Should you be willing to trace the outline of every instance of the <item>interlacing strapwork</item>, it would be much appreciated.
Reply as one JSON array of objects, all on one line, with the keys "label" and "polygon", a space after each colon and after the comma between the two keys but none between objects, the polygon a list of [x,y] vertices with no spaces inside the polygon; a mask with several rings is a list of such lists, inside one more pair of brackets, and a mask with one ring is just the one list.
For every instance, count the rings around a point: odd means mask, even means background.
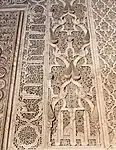
[{"label": "interlacing strapwork", "polygon": [[116,144],[116,60],[116,1],[114,0],[1,0],[0,3],[0,150],[33,150],[56,149],[89,148],[94,148],[99,149],[103,147],[110,147]]},{"label": "interlacing strapwork", "polygon": [[99,54],[100,65],[102,81],[103,92],[104,96],[106,117],[107,121],[108,129],[109,143],[112,144],[116,144],[116,1],[114,0],[107,0],[109,1],[103,0],[93,0],[93,12],[95,23],[96,32],[97,44],[98,45],[97,47]]},{"label": "interlacing strapwork", "polygon": [[85,0],[67,0],[61,1],[51,1],[51,6],[50,13],[51,11],[50,24],[50,33],[49,56],[49,77],[50,75],[49,84],[49,92],[48,113],[49,135],[49,146],[93,146],[100,145],[100,132],[99,117],[96,96],[96,89],[94,79],[93,67],[91,51],[90,44],[90,32],[88,28],[87,8]]}]

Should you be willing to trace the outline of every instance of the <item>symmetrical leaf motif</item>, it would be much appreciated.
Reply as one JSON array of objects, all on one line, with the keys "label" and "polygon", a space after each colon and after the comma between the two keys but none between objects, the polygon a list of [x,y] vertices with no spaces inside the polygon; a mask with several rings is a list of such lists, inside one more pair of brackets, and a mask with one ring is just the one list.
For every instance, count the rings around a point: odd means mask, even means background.
[{"label": "symmetrical leaf motif", "polygon": [[[52,114],[48,116],[48,120],[50,125],[49,128],[49,145],[54,146],[74,146],[93,145],[95,146],[100,144],[100,138],[99,129],[100,131],[99,122],[99,117],[97,107],[96,96],[96,92],[94,82],[92,75],[93,74],[92,69],[93,65],[92,60],[90,45],[90,34],[88,29],[87,16],[87,7],[85,1],[76,1],[78,0],[72,1],[60,1],[56,3],[55,1],[51,1],[50,34],[49,64],[50,68],[49,92],[49,96],[50,95],[48,104],[50,106],[48,110]],[[49,116],[53,116],[52,118]]]}]

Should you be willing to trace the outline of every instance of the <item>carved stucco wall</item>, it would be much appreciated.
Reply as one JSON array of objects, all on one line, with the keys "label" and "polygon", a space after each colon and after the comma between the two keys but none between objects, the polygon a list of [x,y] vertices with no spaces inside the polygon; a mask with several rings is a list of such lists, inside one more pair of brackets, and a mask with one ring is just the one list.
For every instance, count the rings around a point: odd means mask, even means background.
[{"label": "carved stucco wall", "polygon": [[77,150],[86,149],[84,150],[90,149],[105,150],[116,149],[116,85],[116,54],[115,50],[116,46],[116,4],[115,0],[1,0],[0,3],[0,150],[42,150],[46,149],[53,150],[73,149]]}]

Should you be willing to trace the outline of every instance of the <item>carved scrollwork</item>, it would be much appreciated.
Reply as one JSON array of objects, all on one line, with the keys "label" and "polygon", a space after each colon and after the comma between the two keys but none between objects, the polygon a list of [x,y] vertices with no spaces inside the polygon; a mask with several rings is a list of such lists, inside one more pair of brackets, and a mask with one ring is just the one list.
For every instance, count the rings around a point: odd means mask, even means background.
[{"label": "carved scrollwork", "polygon": [[[9,99],[10,83],[11,75],[16,73],[11,71],[16,67],[17,68],[18,64],[22,64],[20,70],[19,68],[18,73],[15,80],[15,75],[12,76],[12,79],[19,83],[15,89],[20,91],[15,92],[17,96],[15,98],[14,93],[12,100],[13,106],[16,101],[15,109],[12,108],[13,120],[13,124],[12,131],[7,131],[12,133],[12,145],[11,143],[13,149],[37,149],[41,146],[43,141],[42,137],[43,131],[43,72],[45,40],[44,38],[45,36],[45,31],[46,27],[45,23],[46,19],[46,0],[2,0],[0,3],[0,7],[2,7],[6,10],[0,12],[0,143],[1,145],[3,129],[6,112],[5,111],[8,105]],[[25,19],[24,15],[22,11],[22,5],[26,7],[25,11],[27,14],[27,21],[23,27],[23,19]],[[19,7],[18,11],[14,10],[7,9],[7,7],[15,7]],[[20,36],[22,40],[22,36],[25,36],[24,41],[24,47],[19,38]],[[17,42],[24,48],[18,49]],[[16,60],[21,61],[14,65],[14,61],[18,61]],[[22,26],[25,30],[22,35]],[[18,56],[21,52],[22,56]],[[11,96],[14,91],[11,91]],[[15,84],[11,85],[15,87]],[[12,119],[9,121],[12,122]],[[19,10],[21,7],[21,11]]]},{"label": "carved scrollwork", "polygon": [[[53,117],[51,119],[48,114],[48,121],[50,122],[49,133],[49,144],[52,146],[70,146],[96,145],[100,143],[99,138],[99,118],[96,101],[96,95],[95,88],[93,83],[92,70],[92,62],[90,44],[90,36],[88,28],[87,18],[86,14],[87,8],[86,4],[84,2],[72,1],[67,1],[63,0],[62,2],[51,2],[51,8],[50,37],[51,37],[50,42],[49,56],[50,58],[50,77],[49,86],[51,95],[49,99],[50,104],[49,111]],[[86,128],[89,128],[89,132],[86,134]]]},{"label": "carved scrollwork", "polygon": [[43,83],[44,58],[45,38],[44,40],[46,26],[45,25],[46,18],[45,13],[45,0],[39,1],[35,1],[37,0],[31,1],[31,0],[27,2],[29,6],[27,20],[26,27],[27,25],[25,37],[25,41],[23,55],[23,59],[21,73],[20,87],[19,92],[17,104],[18,102],[19,106],[17,109],[16,114],[18,116],[18,120],[16,116],[15,122],[15,129],[13,141],[14,146],[18,149],[22,148],[22,144],[23,145],[23,149],[38,149],[38,147],[41,147],[43,140],[42,138],[43,132]]},{"label": "carved scrollwork", "polygon": [[[83,147],[94,146],[99,148],[104,142],[102,135],[105,130],[102,121],[101,112],[102,106],[100,105],[101,99],[100,91],[103,87],[103,99],[105,102],[105,114],[107,127],[109,142],[111,144],[116,144],[116,94],[116,54],[115,50],[116,46],[116,25],[115,0],[47,0],[0,0],[0,7],[4,9],[4,10],[0,11],[0,145],[3,137],[4,122],[4,118],[6,114],[5,110],[8,105],[12,71],[12,66],[17,69],[16,83],[16,91],[13,91],[12,105],[12,113],[9,135],[8,145],[17,150],[31,150],[44,149],[43,145],[50,147],[61,149],[62,147],[68,148],[80,146]],[[22,19],[25,19],[25,24],[23,30],[25,29],[24,34],[18,32],[22,30],[20,25],[23,21],[19,22],[22,12],[22,7],[21,11],[14,11],[15,8],[25,6],[25,8],[27,19],[22,15]],[[21,49],[18,53],[18,46],[16,46],[17,40],[19,36],[16,37],[17,33],[24,37],[24,45],[18,40]],[[94,38],[92,30],[93,26],[89,25],[94,17],[96,40]],[[98,56],[94,53],[94,41],[97,44]],[[20,61],[19,69],[12,62],[16,60]],[[19,60],[15,58],[15,51],[18,56],[21,50],[22,55]],[[101,72],[100,83],[99,81],[96,81],[99,73]],[[6,12],[5,7],[13,7],[12,12],[9,8]],[[100,63],[100,72],[96,68]],[[99,64],[95,64],[97,60],[99,56]],[[102,83],[101,89],[98,89],[101,81]],[[92,8],[89,5],[91,2]],[[47,137],[44,136],[48,133]]]}]

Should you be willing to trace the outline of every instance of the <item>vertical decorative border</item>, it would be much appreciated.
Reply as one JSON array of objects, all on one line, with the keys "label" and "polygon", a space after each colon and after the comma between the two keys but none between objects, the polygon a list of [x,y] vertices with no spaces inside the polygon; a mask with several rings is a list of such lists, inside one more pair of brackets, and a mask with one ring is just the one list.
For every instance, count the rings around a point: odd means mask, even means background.
[{"label": "vertical decorative border", "polygon": [[15,93],[15,91],[14,91],[16,87],[15,88],[16,84],[16,76],[19,70],[17,69],[20,62],[20,59],[19,59],[21,55],[20,50],[21,50],[22,42],[24,39],[22,37],[23,22],[24,16],[24,12],[25,8],[17,8],[19,9],[12,8],[8,9],[10,8],[4,8],[0,10],[1,11],[11,11],[16,12],[14,11],[18,12],[18,10],[20,14],[18,22],[18,29],[17,27],[16,41],[15,39],[16,42],[14,47],[15,51],[13,58],[14,57],[13,63],[12,67],[13,65],[11,76],[9,95],[6,109],[5,126],[4,125],[3,137],[1,149],[5,149],[4,150],[8,149],[8,145],[9,135],[11,123],[12,112],[13,106],[13,101]]},{"label": "vertical decorative border", "polygon": [[[29,2],[29,4],[25,6],[25,13],[23,30],[22,34],[23,38],[21,41],[20,56],[19,56],[17,72],[16,79],[15,94],[14,92],[13,102],[12,113],[10,129],[8,143],[6,148],[6,143],[4,144],[5,148],[9,150],[12,149],[17,149],[21,148],[28,149],[38,149],[37,147],[41,146],[41,149],[44,149],[42,135],[44,131],[43,124],[44,120],[43,119],[43,108],[40,107],[44,105],[43,86],[43,74],[41,74],[41,72],[43,73],[44,65],[45,45],[43,44],[45,41],[45,30],[46,22],[45,15],[47,14],[46,7],[46,0],[44,0],[37,2],[33,2],[31,6]],[[37,114],[35,118],[34,117],[28,120],[28,118],[23,118],[22,113],[23,115],[23,110],[21,113],[21,109],[23,109],[26,105],[23,100],[29,100],[30,102],[34,100],[39,101],[40,95],[41,97],[41,106],[39,107],[40,102],[38,102],[33,106],[37,107],[35,108],[35,112],[37,108]],[[19,139],[18,135],[23,131],[24,134],[26,128],[30,130],[30,133],[33,137],[33,130],[36,137],[37,137],[35,142],[31,145],[30,143],[28,147],[28,145],[20,143],[21,140]],[[35,78],[37,81],[37,83],[33,82],[29,83],[30,84],[26,83],[27,78],[26,74],[28,71],[29,67],[33,69],[31,76],[34,82],[34,78],[33,74],[36,70],[37,79],[35,76]],[[20,123],[20,129],[16,132],[18,133],[15,132],[17,127],[18,122],[16,118],[17,114],[21,116],[22,122],[26,122],[28,124],[24,125],[23,123],[22,128]],[[42,84],[42,88],[34,93],[33,94],[34,90],[34,86],[40,86],[40,84]],[[38,124],[39,120],[40,118],[42,126],[39,128],[40,125]],[[18,143],[14,140],[18,137]],[[34,51],[35,45],[38,49]],[[28,105],[26,109],[25,107],[25,111],[27,109],[27,114],[28,112]],[[29,85],[33,89],[28,89]],[[41,117],[40,115],[39,117],[41,109],[42,110]],[[27,85],[27,91],[24,89]],[[33,49],[33,52],[31,56],[30,53],[32,52]],[[31,106],[34,104],[27,104]],[[37,69],[41,66],[40,70]],[[33,44],[33,40],[35,43],[37,44]],[[41,79],[42,83],[39,83]],[[6,138],[8,134],[6,132]],[[28,138],[26,136],[26,134],[24,138]],[[19,5],[16,6],[19,7]],[[37,76],[40,75],[42,76]],[[35,113],[34,111],[33,114]],[[42,132],[41,130],[42,127]],[[37,131],[36,133],[34,132]]]},{"label": "vertical decorative border", "polygon": [[107,128],[106,120],[105,115],[105,107],[103,94],[102,83],[100,69],[99,59],[98,55],[97,46],[96,37],[95,33],[94,22],[92,10],[92,2],[93,1],[89,0],[87,2],[88,9],[88,13],[89,23],[88,23],[90,28],[91,44],[91,48],[93,53],[92,54],[94,59],[93,60],[94,65],[95,69],[95,71],[94,69],[96,79],[95,79],[97,87],[96,89],[96,93],[99,110],[97,111],[99,111],[100,119],[100,125],[102,130],[101,131],[101,137],[103,146],[106,147],[109,145],[108,139]]},{"label": "vertical decorative border", "polygon": [[[107,135],[107,127],[106,125],[104,113],[105,109],[104,109],[100,107],[104,105],[103,98],[103,96],[101,82],[100,70],[99,65],[98,54],[96,53],[97,51],[97,46],[95,32],[93,19],[91,7],[91,0],[87,0],[88,16],[88,24],[91,37],[91,48],[92,50],[93,66],[96,68],[94,69],[93,70],[96,77],[95,78],[95,84],[97,88],[97,95],[96,93],[97,99],[97,104],[100,117],[99,121],[100,125],[100,136],[102,140],[101,143],[101,147],[94,147],[95,150],[96,149],[100,149],[98,150],[105,149],[104,147],[108,144],[107,142],[108,140],[106,139]],[[45,149],[56,149],[52,147],[49,148],[47,147],[46,146],[48,143],[48,141],[46,141],[46,133],[48,133],[48,131],[47,127],[49,126],[47,120],[48,120],[46,115],[48,108],[47,106],[48,100],[47,101],[48,97],[49,97],[47,87],[48,89],[48,83],[49,73],[48,75],[47,71],[48,73],[49,63],[46,62],[49,62],[48,58],[49,56],[49,45],[48,45],[50,37],[49,33],[50,23],[50,19],[49,12],[50,14],[49,10],[47,16],[48,21],[46,35],[47,42],[46,43],[45,61],[46,63],[45,74],[44,75],[45,79],[44,82],[46,82],[45,85],[44,89],[45,91],[45,97],[44,101],[45,103],[44,107],[45,117],[45,125],[44,123],[45,131],[45,135],[44,133],[45,140]],[[83,147],[79,149],[92,149],[93,147],[89,147],[90,146],[86,147],[87,148]],[[48,2],[48,8],[50,11],[50,2]],[[67,147],[67,149],[73,149],[73,147]],[[66,149],[64,148],[57,148],[60,149]],[[102,93],[102,98],[101,96]],[[48,33],[48,37],[47,35]]]},{"label": "vertical decorative border", "polygon": [[[91,0],[89,0],[87,1],[88,9],[89,22],[88,24],[90,28],[91,40],[91,47],[93,51],[93,54],[92,54],[94,58],[93,62],[95,67],[95,69],[94,71],[97,76],[96,75],[97,93],[97,97],[99,109],[99,113],[100,115],[102,132],[101,133],[101,137],[103,145],[101,145],[107,147],[108,143],[107,127],[105,115],[105,108],[103,108],[105,105],[104,106],[104,101],[102,89],[100,70],[99,63],[97,48],[96,36],[95,34],[94,23],[93,19],[92,12]],[[49,57],[49,34],[50,21],[49,16],[50,4],[49,0],[47,2],[47,8],[48,6],[46,13],[47,18],[46,25],[47,23],[46,36],[45,35],[46,44],[44,54],[44,66],[45,64],[44,71],[44,107],[44,126],[43,130],[44,136],[43,135],[44,141],[43,148],[47,149],[46,148],[47,144],[46,136],[47,132],[46,128],[47,130],[47,109],[48,91],[48,81],[49,75],[48,75]],[[13,68],[14,75],[11,77],[14,78],[16,77],[15,70],[19,71],[20,72],[22,70],[17,70],[17,60],[18,59],[14,60],[14,70]],[[5,127],[6,133],[5,131],[5,136],[6,138],[9,132],[9,125],[10,119],[11,118],[7,117],[9,121],[8,121],[6,125],[7,126],[7,130]],[[4,140],[3,146],[4,144],[3,150],[5,149],[6,150],[8,148],[4,145],[6,145],[6,140]],[[15,80],[12,79],[12,91],[14,88]],[[11,105],[9,106],[12,106],[12,100],[13,92],[11,96],[10,94],[10,101]],[[8,111],[8,116],[12,116],[10,114],[10,112],[12,109],[13,108],[9,108]],[[19,43],[17,43],[17,49],[21,49],[18,47],[20,47]],[[21,31],[21,25],[22,23],[20,21],[20,27],[19,32]],[[20,32],[19,35],[19,40],[21,36]],[[23,16],[23,11],[21,14],[22,18]],[[92,149],[87,147],[84,149]],[[23,42],[24,39],[20,40],[22,41],[21,43],[23,43]],[[74,149],[76,150],[75,147],[74,148],[70,148],[70,149]],[[100,150],[103,148],[97,148]],[[15,54],[18,55],[18,52]],[[17,89],[15,92],[18,91]],[[26,29],[22,30],[25,31],[25,30]],[[20,56],[19,60],[21,58]],[[18,81],[17,82],[19,85]],[[19,65],[21,65],[20,63]],[[6,139],[5,137],[4,139]],[[67,147],[66,149],[68,149]],[[54,150],[53,148],[52,150]],[[18,72],[17,73],[18,75]],[[102,108],[101,107],[102,105]]]},{"label": "vertical decorative border", "polygon": [[43,96],[44,106],[44,116],[43,114],[44,121],[43,136],[44,141],[43,144],[43,148],[46,148],[48,144],[48,137],[46,137],[46,134],[49,133],[48,128],[48,114],[47,116],[48,110],[48,96],[49,98],[48,91],[48,86],[49,82],[48,84],[49,78],[49,69],[48,71],[49,65],[49,49],[50,33],[50,13],[49,15],[50,11],[50,0],[47,0],[46,16],[46,25],[45,40],[45,44],[44,59],[44,76],[43,80],[44,78],[43,83],[44,81],[43,85],[44,84],[43,88],[44,98]]}]

